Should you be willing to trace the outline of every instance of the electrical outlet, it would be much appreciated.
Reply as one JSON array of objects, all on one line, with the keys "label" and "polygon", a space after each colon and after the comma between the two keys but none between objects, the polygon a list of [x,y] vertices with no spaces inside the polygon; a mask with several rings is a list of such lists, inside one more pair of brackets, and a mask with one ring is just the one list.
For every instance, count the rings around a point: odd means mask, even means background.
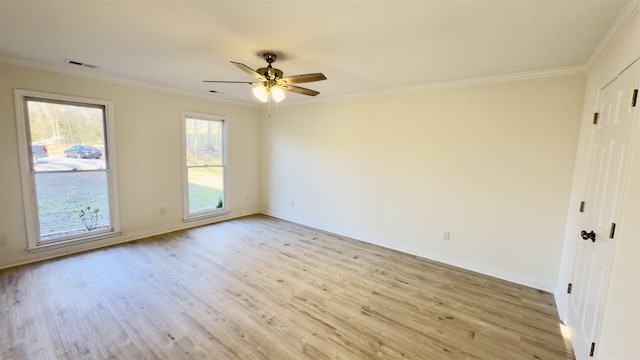
[{"label": "electrical outlet", "polygon": [[290,206],[293,207],[295,206],[295,201],[293,200],[290,201]]},{"label": "electrical outlet", "polygon": [[161,207],[159,210],[159,215],[163,216],[166,215],[166,209],[165,207]]},{"label": "electrical outlet", "polygon": [[451,240],[450,239],[450,232],[448,231],[443,231],[442,234],[442,240],[447,241]]},{"label": "electrical outlet", "polygon": [[0,246],[4,246],[8,245],[7,236],[3,234],[0,234]]}]

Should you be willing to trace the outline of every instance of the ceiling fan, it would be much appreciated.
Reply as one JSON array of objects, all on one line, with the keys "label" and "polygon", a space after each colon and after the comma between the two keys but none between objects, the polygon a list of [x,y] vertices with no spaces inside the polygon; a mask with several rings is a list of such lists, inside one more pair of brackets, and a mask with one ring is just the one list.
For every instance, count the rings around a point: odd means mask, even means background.
[{"label": "ceiling fan", "polygon": [[244,83],[254,85],[253,93],[261,102],[267,102],[270,96],[277,102],[281,102],[285,96],[283,89],[289,91],[304,95],[315,96],[319,94],[317,91],[293,85],[294,84],[326,80],[327,78],[321,73],[313,73],[283,77],[283,72],[279,69],[272,67],[272,63],[276,61],[277,57],[275,53],[264,53],[263,57],[269,66],[254,70],[244,64],[232,61],[230,62],[243,71],[254,77],[257,81],[252,82],[242,81],[228,81],[204,80],[204,82],[219,83]]}]

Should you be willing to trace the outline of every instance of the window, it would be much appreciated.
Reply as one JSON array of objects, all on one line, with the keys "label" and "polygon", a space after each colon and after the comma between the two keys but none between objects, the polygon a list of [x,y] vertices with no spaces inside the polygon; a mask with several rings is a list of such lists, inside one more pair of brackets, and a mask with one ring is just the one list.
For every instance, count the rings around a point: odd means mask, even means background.
[{"label": "window", "polygon": [[227,211],[225,203],[224,180],[226,161],[225,119],[211,115],[191,113],[183,113],[184,169],[184,199],[185,219],[192,219],[225,213]]},{"label": "window", "polygon": [[117,229],[117,219],[113,181],[114,173],[110,150],[112,126],[110,124],[111,102],[16,90],[16,107],[20,147],[21,169],[23,176],[23,196],[27,221],[28,244],[30,249],[62,243],[94,239],[113,235]]}]

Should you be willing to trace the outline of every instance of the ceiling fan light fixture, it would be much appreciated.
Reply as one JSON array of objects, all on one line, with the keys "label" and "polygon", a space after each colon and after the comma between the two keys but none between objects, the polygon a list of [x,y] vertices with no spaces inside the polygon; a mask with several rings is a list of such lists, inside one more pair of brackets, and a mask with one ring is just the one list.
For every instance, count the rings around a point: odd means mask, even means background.
[{"label": "ceiling fan light fixture", "polygon": [[269,93],[265,86],[261,86],[263,85],[258,85],[253,88],[252,91],[254,95],[259,101],[263,102],[267,102]]},{"label": "ceiling fan light fixture", "polygon": [[271,97],[278,103],[285,99],[285,93],[283,89],[282,88],[278,86],[275,86],[270,89]]}]

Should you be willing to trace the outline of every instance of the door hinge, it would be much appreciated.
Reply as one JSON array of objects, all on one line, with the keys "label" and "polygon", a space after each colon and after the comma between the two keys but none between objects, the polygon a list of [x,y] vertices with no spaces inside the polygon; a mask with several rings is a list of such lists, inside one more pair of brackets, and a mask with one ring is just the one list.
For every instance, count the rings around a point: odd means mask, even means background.
[{"label": "door hinge", "polygon": [[579,212],[583,213],[585,208],[585,202],[583,201],[581,201],[579,209]]},{"label": "door hinge", "polygon": [[614,238],[616,225],[615,223],[611,223],[610,234],[609,233],[609,238],[612,239]]},{"label": "door hinge", "polygon": [[598,123],[599,113],[595,112],[597,113],[594,113],[593,119],[593,123],[594,125]]},{"label": "door hinge", "polygon": [[636,105],[638,93],[638,89],[634,89],[632,97],[631,107],[635,107]]},{"label": "door hinge", "polygon": [[595,344],[596,346],[595,342],[592,342],[591,344],[589,356],[592,357],[594,356],[595,348]]},{"label": "door hinge", "polygon": [[570,283],[568,284],[567,293],[570,294],[571,294],[572,288],[572,283]]}]

